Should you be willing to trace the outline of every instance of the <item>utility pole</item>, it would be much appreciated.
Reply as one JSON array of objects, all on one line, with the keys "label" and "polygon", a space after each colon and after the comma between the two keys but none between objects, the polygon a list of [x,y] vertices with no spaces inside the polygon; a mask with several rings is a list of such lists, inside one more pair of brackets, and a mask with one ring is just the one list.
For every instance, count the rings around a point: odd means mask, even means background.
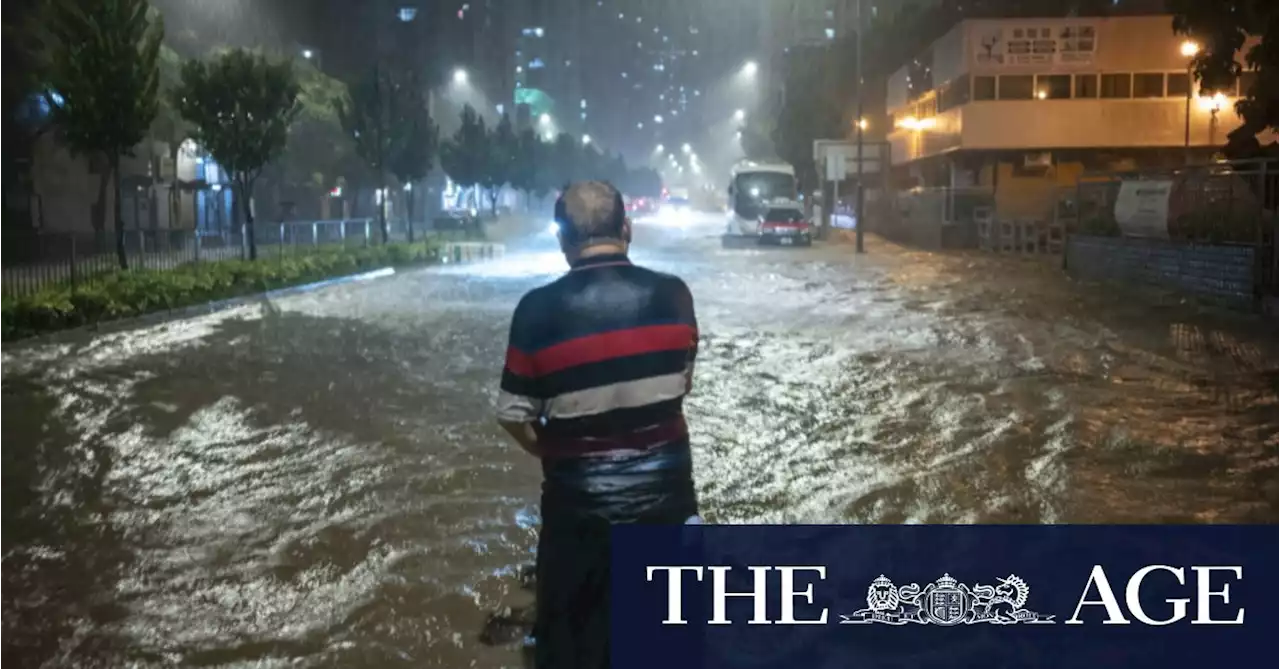
[{"label": "utility pole", "polygon": [[854,124],[856,129],[857,187],[855,205],[855,215],[856,253],[864,253],[864,232],[863,155],[863,62],[863,0],[856,0],[856,79],[857,83],[856,108]]}]

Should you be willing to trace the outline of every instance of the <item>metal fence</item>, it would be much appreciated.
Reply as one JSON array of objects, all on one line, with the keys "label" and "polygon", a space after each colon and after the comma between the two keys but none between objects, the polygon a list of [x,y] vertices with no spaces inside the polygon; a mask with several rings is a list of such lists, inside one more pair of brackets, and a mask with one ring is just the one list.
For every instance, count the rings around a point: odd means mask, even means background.
[{"label": "metal fence", "polygon": [[[1185,166],[1177,169],[1134,172],[1094,173],[1084,175],[1074,188],[1063,189],[1059,196],[1056,217],[1064,223],[1069,237],[1122,239],[1127,245],[1159,245],[1175,252],[1191,250],[1236,249],[1251,258],[1252,293],[1258,303],[1272,310],[1277,290],[1277,163],[1276,158]],[[1138,214],[1150,221],[1151,233],[1135,233],[1135,227],[1116,215],[1124,183],[1160,184],[1155,205],[1140,203]],[[1166,274],[1202,273],[1210,262],[1204,253],[1194,257],[1184,255],[1162,271]],[[1132,201],[1122,209],[1133,210]]]},{"label": "metal fence", "polygon": [[[3,232],[3,266],[0,270],[0,288],[6,297],[23,296],[55,285],[78,286],[99,282],[120,270],[114,231],[77,233],[16,229]],[[188,230],[126,230],[124,237],[125,254],[130,269],[167,270],[194,263],[248,258],[248,248],[242,231],[213,232]],[[380,244],[383,236],[375,219],[254,223],[254,237],[260,262],[308,253],[318,247],[348,246],[357,247]],[[415,238],[473,238],[481,234],[476,221],[442,218],[428,224],[414,223]],[[388,220],[389,240],[406,241],[410,235],[408,225],[402,220]]]}]

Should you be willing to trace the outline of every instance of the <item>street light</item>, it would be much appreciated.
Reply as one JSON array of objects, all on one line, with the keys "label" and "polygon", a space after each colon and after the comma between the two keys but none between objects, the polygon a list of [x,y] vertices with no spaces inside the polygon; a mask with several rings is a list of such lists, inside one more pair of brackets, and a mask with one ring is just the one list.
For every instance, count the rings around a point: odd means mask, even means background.
[{"label": "street light", "polygon": [[587,134],[583,134],[582,141],[583,145],[590,144],[591,140],[591,136]]},{"label": "street light", "polygon": [[745,120],[745,112],[742,108],[735,111],[734,116],[735,120],[740,121]]},{"label": "street light", "polygon": [[540,114],[539,119],[539,123],[543,125],[549,125],[551,122],[551,118],[549,114],[544,112],[544,113]]},{"label": "street light", "polygon": [[663,152],[664,148],[665,147],[661,144],[657,144],[654,150],[655,153],[659,153]]},{"label": "street light", "polygon": [[1187,86],[1184,113],[1184,158],[1187,164],[1191,163],[1190,146],[1190,131],[1191,103],[1193,92],[1193,78],[1194,56],[1199,52],[1199,45],[1192,40],[1183,41],[1180,47],[1180,53],[1188,59],[1186,75],[1187,79]]},{"label": "street light", "polygon": [[865,131],[868,127],[868,122],[866,118],[860,118],[857,123],[857,127],[861,130]]},{"label": "street light", "polygon": [[453,72],[453,83],[461,85],[466,84],[468,80],[468,74],[465,69],[459,68]]},{"label": "street light", "polygon": [[744,65],[742,71],[746,76],[753,76],[757,73],[758,67],[757,63],[754,61],[747,61]]},{"label": "street light", "polygon": [[682,152],[686,154],[688,154],[692,151],[690,144],[686,143],[684,143],[681,148]]},{"label": "street light", "polygon": [[302,57],[309,60],[313,57],[314,53],[311,49],[303,49],[301,53]]}]

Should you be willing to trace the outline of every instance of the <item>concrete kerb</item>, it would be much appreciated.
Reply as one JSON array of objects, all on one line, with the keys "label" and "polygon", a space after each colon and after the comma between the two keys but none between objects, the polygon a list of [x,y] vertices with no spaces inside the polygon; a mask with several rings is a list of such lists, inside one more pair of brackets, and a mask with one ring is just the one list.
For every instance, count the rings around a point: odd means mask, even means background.
[{"label": "concrete kerb", "polygon": [[[264,302],[344,284],[373,280],[394,276],[397,272],[394,267],[387,266],[377,269],[350,275],[341,276],[310,283],[215,301],[82,326],[21,339],[11,342],[5,342],[6,348],[14,348],[34,344],[46,344],[83,334],[90,331],[100,334],[116,332],[166,323],[209,314],[251,304]],[[454,264],[493,259],[505,254],[505,245],[486,242],[452,242],[442,245],[441,264]],[[462,260],[449,260],[455,253]],[[451,247],[466,247],[466,252]]]}]

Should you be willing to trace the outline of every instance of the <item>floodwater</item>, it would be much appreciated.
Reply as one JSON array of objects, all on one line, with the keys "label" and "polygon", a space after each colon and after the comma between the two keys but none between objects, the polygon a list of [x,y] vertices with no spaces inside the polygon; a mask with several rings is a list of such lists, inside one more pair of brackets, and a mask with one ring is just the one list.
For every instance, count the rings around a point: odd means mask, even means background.
[{"label": "floodwater", "polygon": [[[521,293],[564,269],[546,240],[493,263],[411,272],[181,321],[5,347],[3,386],[3,659],[9,667],[216,666],[519,667],[518,648],[477,639],[490,611],[525,602],[516,571],[533,556],[539,467],[496,430],[490,413],[512,308]],[[842,246],[807,249],[722,249],[710,218],[682,230],[638,222],[636,261],[685,276],[695,295],[703,339],[689,411],[703,511],[711,523],[974,523],[1277,522],[1277,354],[1274,334],[1247,319],[1195,312],[1175,300],[1150,303],[1069,284],[1051,263],[966,255],[932,255],[872,242],[863,257]]]}]

